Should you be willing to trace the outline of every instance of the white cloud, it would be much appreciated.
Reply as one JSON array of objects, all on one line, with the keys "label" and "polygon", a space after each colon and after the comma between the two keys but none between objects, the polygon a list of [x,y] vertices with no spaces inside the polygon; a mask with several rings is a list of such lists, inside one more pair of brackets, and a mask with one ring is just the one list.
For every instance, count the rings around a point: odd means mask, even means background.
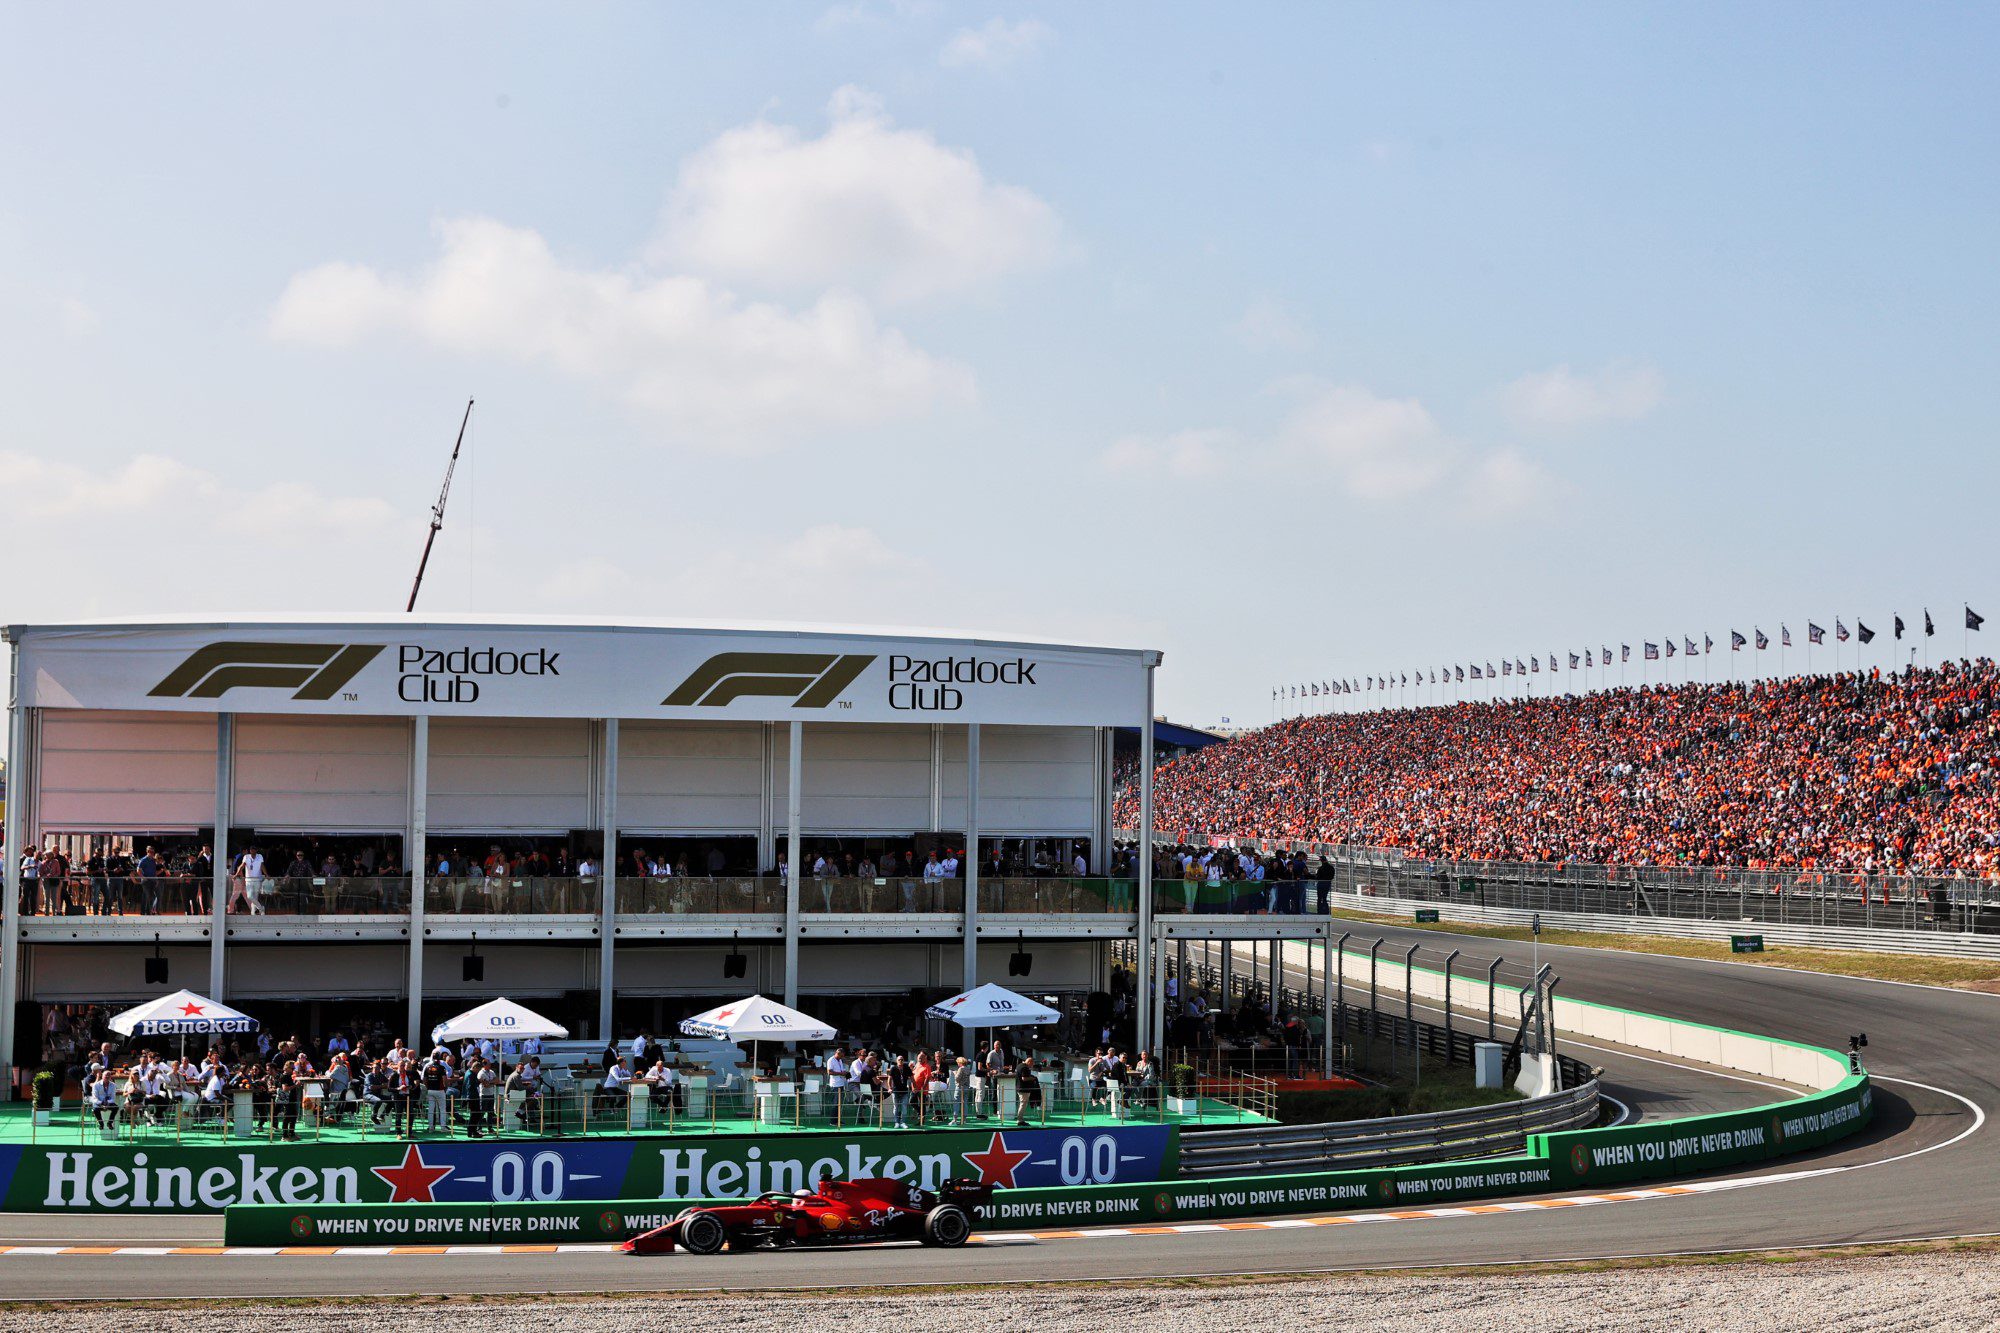
[{"label": "white cloud", "polygon": [[0,452],[0,492],[8,495],[14,516],[49,523],[89,519],[98,538],[105,536],[100,519],[134,523],[141,532],[153,532],[188,523],[197,528],[212,526],[248,536],[342,532],[358,536],[379,535],[403,522],[396,509],[378,498],[327,495],[295,482],[275,482],[256,487],[234,485],[212,473],[161,455],[142,454],[107,470],[56,462],[19,452]]},{"label": "white cloud", "polygon": [[913,347],[898,331],[880,326],[866,303],[848,293],[827,293],[802,310],[746,301],[700,277],[578,267],[558,259],[540,234],[482,217],[439,223],[442,251],[438,260],[412,279],[385,274],[363,265],[330,263],[298,274],[289,283],[270,317],[270,332],[281,340],[325,346],[344,346],[382,332],[401,332],[450,352],[548,368],[569,378],[603,386],[684,438],[719,448],[758,448],[785,434],[822,428],[872,425],[973,399],[971,372]]},{"label": "white cloud", "polygon": [[807,621],[855,620],[917,623],[926,620],[923,608],[944,596],[938,579],[927,561],[895,549],[869,528],[830,523],[812,526],[776,543],[745,543],[726,535],[674,544],[666,564],[656,570],[592,558],[559,564],[523,584],[528,603],[574,610],[628,611],[633,605],[663,605],[693,617],[742,618],[749,616]]},{"label": "white cloud", "polygon": [[822,12],[815,24],[817,31],[828,33],[847,28],[882,25],[896,20],[906,20],[928,15],[938,8],[936,0],[889,0],[885,3],[874,3],[869,0],[844,0]]},{"label": "white cloud", "polygon": [[1311,345],[1312,336],[1302,317],[1288,304],[1274,297],[1262,296],[1251,302],[1244,311],[1228,328],[1228,332],[1246,347],[1254,351],[1301,351]]},{"label": "white cloud", "polygon": [[1424,491],[1441,481],[1452,461],[1452,449],[1430,412],[1415,398],[1390,399],[1353,385],[1320,388],[1298,404],[1279,427],[1277,444],[1280,454],[1327,469],[1344,489],[1356,498],[1376,500],[1398,499]]},{"label": "white cloud", "polygon": [[1127,435],[1113,442],[1099,459],[1106,469],[1115,472],[1165,476],[1177,480],[1192,480],[1213,475],[1224,469],[1224,455],[1237,441],[1233,432],[1211,429],[1189,429],[1162,436]]},{"label": "white cloud", "polygon": [[65,337],[75,340],[85,339],[96,332],[100,324],[100,318],[95,309],[81,299],[72,295],[61,298],[57,303],[56,311],[58,327]]},{"label": "white cloud", "polygon": [[1500,393],[1503,410],[1517,425],[1532,429],[1569,430],[1601,423],[1634,420],[1652,411],[1663,399],[1664,385],[1660,371],[1648,365],[1617,363],[1594,373],[1576,372],[1568,364],[1524,375],[1505,386]]},{"label": "white cloud", "polygon": [[1053,208],[1025,188],[990,182],[971,152],[942,145],[928,132],[894,127],[876,96],[847,86],[829,102],[830,127],[818,138],[804,138],[797,129],[760,121],[726,132],[684,161],[668,201],[655,260],[781,291],[848,286],[891,301],[922,300],[982,289],[1008,274],[1044,266],[1058,257],[1063,235]]},{"label": "white cloud", "polygon": [[1385,398],[1363,387],[1303,380],[1280,387],[1294,396],[1294,404],[1268,436],[1248,440],[1226,429],[1190,429],[1163,435],[1130,435],[1117,439],[1100,454],[1099,463],[1108,471],[1174,482],[1192,482],[1224,478],[1260,488],[1293,487],[1308,493],[1329,485],[1356,501],[1383,503],[1425,499],[1477,512],[1517,509],[1545,497],[1555,486],[1539,464],[1515,448],[1485,450],[1451,436],[1417,398]]},{"label": "white cloud", "polygon": [[1034,54],[1054,39],[1054,30],[1042,20],[1030,18],[1011,23],[997,16],[977,28],[963,28],[954,33],[940,52],[939,63],[948,68],[978,67],[997,68]]}]

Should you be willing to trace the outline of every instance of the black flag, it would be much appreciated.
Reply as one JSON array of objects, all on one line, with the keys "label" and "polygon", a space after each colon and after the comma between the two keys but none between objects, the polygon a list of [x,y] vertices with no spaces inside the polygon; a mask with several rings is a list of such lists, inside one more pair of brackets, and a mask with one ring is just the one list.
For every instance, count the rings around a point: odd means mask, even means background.
[{"label": "black flag", "polygon": [[1904,636],[1905,630],[1905,623],[1899,614],[1895,614],[1893,621],[1893,634],[1895,639],[1899,641]]},{"label": "black flag", "polygon": [[1924,618],[1925,634],[1927,638],[1935,635],[1935,628],[1930,614],[1925,607]]},{"label": "black flag", "polygon": [[1975,612],[1968,604],[1965,608],[1965,625],[1968,630],[1978,631],[1983,624],[1984,617]]},{"label": "black flag", "polygon": [[1874,632],[1862,622],[1857,619],[1857,635],[1861,643],[1866,644],[1872,641],[1875,636]]}]

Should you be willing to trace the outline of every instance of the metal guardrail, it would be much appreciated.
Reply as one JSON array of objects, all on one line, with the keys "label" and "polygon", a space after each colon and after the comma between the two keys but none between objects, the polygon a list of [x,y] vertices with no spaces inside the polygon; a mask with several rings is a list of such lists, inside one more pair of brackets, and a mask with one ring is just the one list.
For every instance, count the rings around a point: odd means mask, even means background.
[{"label": "metal guardrail", "polygon": [[1335,897],[1335,908],[1382,915],[1402,914],[1420,907],[1437,909],[1442,919],[1500,925],[1527,925],[1538,916],[1544,928],[1723,941],[1746,933],[1760,935],[1769,943],[1837,951],[1898,953],[1942,957],[2000,960],[2000,935],[1790,925],[1752,920],[1710,920],[1485,906],[1442,898],[1360,894]]},{"label": "metal guardrail", "polygon": [[1591,1127],[1599,1118],[1598,1083],[1592,1078],[1581,1085],[1537,1099],[1444,1112],[1325,1124],[1182,1132],[1180,1155],[1181,1174],[1193,1178],[1317,1170],[1367,1168],[1508,1155],[1526,1150],[1528,1135]]}]

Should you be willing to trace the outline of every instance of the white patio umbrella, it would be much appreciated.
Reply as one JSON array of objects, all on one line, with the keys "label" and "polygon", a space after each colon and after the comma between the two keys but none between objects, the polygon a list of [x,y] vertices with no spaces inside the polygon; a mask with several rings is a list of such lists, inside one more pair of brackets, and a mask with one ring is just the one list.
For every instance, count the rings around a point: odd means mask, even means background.
[{"label": "white patio umbrella", "polygon": [[758,1043],[765,1039],[777,1041],[825,1041],[833,1039],[837,1030],[821,1021],[762,995],[754,995],[682,1021],[679,1026],[682,1034],[728,1040],[740,1045],[744,1039],[753,1043],[753,1068],[756,1064]]},{"label": "white patio umbrella", "polygon": [[184,989],[170,995],[147,1001],[112,1017],[107,1024],[111,1031],[130,1037],[180,1036],[183,1058],[187,1036],[257,1032],[262,1025],[259,1021],[219,1002]]},{"label": "white patio umbrella", "polygon": [[1010,991],[994,983],[987,983],[929,1007],[926,1012],[928,1017],[953,1021],[966,1029],[1042,1025],[1060,1021],[1060,1014],[1046,1006]]},{"label": "white patio umbrella", "polygon": [[434,1045],[453,1040],[493,1038],[498,1058],[496,1070],[496,1091],[504,1088],[505,1043],[509,1040],[568,1036],[567,1028],[508,999],[501,997],[435,1025],[430,1034]]}]

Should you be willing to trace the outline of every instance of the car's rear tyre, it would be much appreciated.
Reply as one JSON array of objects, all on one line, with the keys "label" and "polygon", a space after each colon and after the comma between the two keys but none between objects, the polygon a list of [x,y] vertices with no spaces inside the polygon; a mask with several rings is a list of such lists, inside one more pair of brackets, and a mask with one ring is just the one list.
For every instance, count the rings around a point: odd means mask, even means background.
[{"label": "car's rear tyre", "polygon": [[727,1228],[722,1221],[711,1213],[696,1210],[685,1215],[681,1221],[678,1240],[682,1248],[696,1255],[711,1255],[721,1251],[728,1240]]},{"label": "car's rear tyre", "polygon": [[924,1216],[922,1238],[924,1244],[947,1248],[954,1248],[964,1245],[972,1232],[971,1218],[963,1209],[955,1205],[939,1205]]}]

